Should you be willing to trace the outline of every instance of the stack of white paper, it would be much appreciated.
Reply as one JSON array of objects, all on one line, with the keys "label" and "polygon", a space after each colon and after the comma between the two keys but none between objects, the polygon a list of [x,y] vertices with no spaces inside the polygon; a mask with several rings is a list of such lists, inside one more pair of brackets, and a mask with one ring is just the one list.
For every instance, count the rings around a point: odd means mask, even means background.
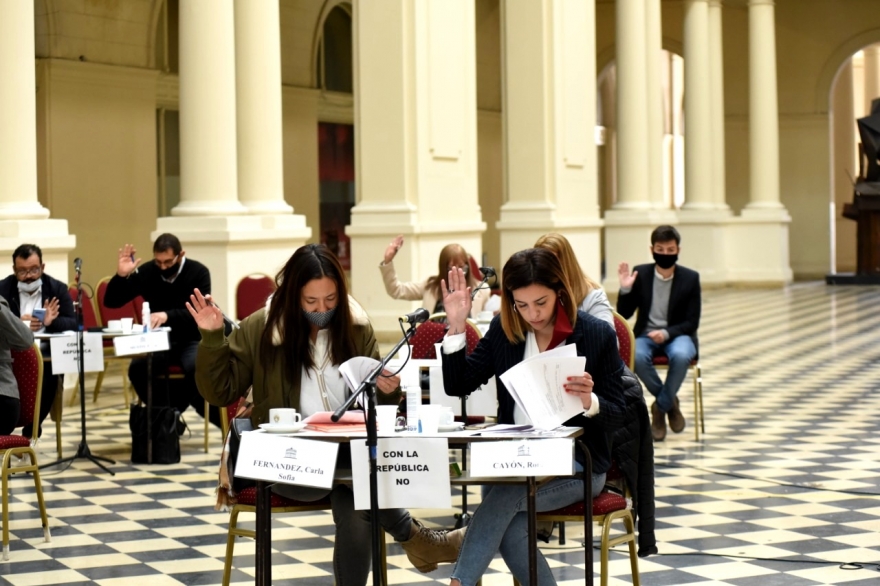
[{"label": "stack of white paper", "polygon": [[351,392],[355,392],[363,381],[381,363],[377,360],[369,357],[353,357],[340,365],[339,372],[349,388]]},{"label": "stack of white paper", "polygon": [[563,387],[569,376],[581,376],[585,371],[586,358],[576,355],[575,345],[567,345],[541,353],[514,366],[500,376],[502,381],[520,408],[529,418],[536,429],[553,429],[560,426],[569,419],[583,412],[583,406],[578,396],[567,393]]}]

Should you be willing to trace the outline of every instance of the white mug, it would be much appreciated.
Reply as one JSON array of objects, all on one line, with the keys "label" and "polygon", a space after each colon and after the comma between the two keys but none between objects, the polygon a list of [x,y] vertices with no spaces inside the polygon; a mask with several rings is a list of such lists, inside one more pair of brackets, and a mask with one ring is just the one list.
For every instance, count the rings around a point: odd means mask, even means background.
[{"label": "white mug", "polygon": [[275,408],[269,410],[269,423],[272,425],[280,425],[289,426],[300,422],[302,416],[293,408]]},{"label": "white mug", "polygon": [[122,324],[121,320],[108,320],[106,327],[109,331],[122,331]]}]

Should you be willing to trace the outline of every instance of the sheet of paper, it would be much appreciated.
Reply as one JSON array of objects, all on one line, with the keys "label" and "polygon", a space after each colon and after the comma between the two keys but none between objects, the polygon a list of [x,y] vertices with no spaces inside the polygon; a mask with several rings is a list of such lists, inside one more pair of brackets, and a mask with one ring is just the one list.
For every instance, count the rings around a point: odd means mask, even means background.
[{"label": "sheet of paper", "polygon": [[563,385],[569,376],[583,375],[586,359],[578,356],[549,356],[543,353],[535,358],[521,362],[501,375],[501,380],[537,429],[552,429],[558,427],[567,420],[583,412],[583,406],[577,397],[565,392]]},{"label": "sheet of paper", "polygon": [[375,359],[368,357],[353,357],[340,365],[339,372],[345,381],[351,392],[355,392],[362,382],[380,363]]}]

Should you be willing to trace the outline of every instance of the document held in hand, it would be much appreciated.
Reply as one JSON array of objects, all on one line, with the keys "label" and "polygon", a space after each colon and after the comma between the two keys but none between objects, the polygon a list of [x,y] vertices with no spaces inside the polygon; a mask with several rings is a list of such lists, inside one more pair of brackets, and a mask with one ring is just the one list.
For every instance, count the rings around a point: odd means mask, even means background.
[{"label": "document held in hand", "polygon": [[583,406],[578,396],[567,393],[563,386],[569,376],[580,376],[585,372],[586,358],[575,355],[576,350],[573,345],[567,345],[538,355],[523,361],[503,373],[500,378],[522,411],[528,416],[536,429],[553,429],[560,426],[566,421],[584,411]]},{"label": "document held in hand", "polygon": [[373,358],[360,356],[351,358],[340,365],[339,372],[351,392],[356,391],[360,385],[381,362]]}]

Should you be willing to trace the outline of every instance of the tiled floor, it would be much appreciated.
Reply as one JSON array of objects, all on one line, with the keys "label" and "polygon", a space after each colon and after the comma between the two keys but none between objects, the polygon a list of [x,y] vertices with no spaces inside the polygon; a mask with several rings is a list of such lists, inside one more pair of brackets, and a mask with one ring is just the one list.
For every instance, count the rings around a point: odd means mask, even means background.
[{"label": "tiled floor", "polygon": [[[661,555],[638,560],[643,585],[786,585],[840,584],[863,586],[880,584],[880,310],[880,288],[829,288],[820,284],[802,284],[778,291],[706,291],[700,335],[706,411],[706,436],[697,444],[690,428],[657,446],[657,533]],[[53,540],[43,544],[33,492],[24,478],[11,482],[11,561],[0,564],[0,583],[16,585],[81,583],[107,585],[219,584],[221,576],[228,514],[212,510],[217,455],[201,452],[201,419],[187,413],[194,435],[185,441],[183,463],[172,466],[132,466],[128,460],[130,440],[117,374],[97,405],[89,408],[89,442],[93,452],[117,459],[113,477],[80,460],[63,472],[48,470],[43,474]],[[333,527],[329,513],[320,512],[276,518],[273,534],[274,584],[332,585],[330,558]],[[545,547],[560,585],[583,584],[583,552],[577,550],[576,528],[568,527],[569,547]],[[448,583],[449,565],[428,576],[412,570],[398,545],[389,548],[389,577],[392,584]],[[233,584],[253,583],[253,542],[241,539],[236,548]],[[64,426],[65,454],[74,451],[79,432],[78,411],[68,407]],[[627,557],[613,552],[609,584],[631,584]],[[499,557],[482,583],[488,586],[512,584]],[[453,521],[450,511],[419,511],[432,525],[449,526]],[[39,447],[41,461],[53,460],[54,436],[49,432]],[[681,397],[687,415],[691,404],[690,385],[686,381]],[[861,562],[862,568],[840,569],[842,562]],[[212,446],[219,444],[219,432],[213,431]]]}]

